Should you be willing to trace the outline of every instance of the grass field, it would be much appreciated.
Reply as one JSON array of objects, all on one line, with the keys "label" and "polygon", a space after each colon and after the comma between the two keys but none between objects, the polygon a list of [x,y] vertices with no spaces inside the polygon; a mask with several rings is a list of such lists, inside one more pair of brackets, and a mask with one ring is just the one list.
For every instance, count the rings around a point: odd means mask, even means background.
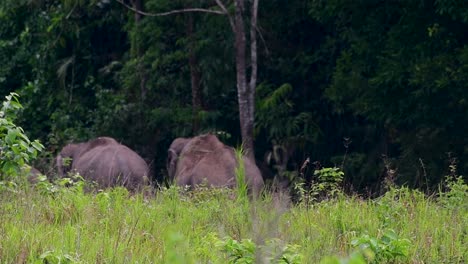
[{"label": "grass field", "polygon": [[202,190],[194,192],[182,192],[175,187],[144,194],[131,195],[124,189],[118,188],[97,193],[85,193],[80,182],[70,187],[63,187],[67,182],[56,185],[43,182],[34,187],[25,184],[17,185],[4,183],[0,185],[0,263],[346,263],[368,263],[468,263],[468,205],[466,184],[458,182],[451,192],[428,197],[419,192],[404,188],[392,189],[379,199],[367,200],[338,194],[336,198],[320,202],[292,204],[278,196],[267,195],[254,201],[227,190]]}]

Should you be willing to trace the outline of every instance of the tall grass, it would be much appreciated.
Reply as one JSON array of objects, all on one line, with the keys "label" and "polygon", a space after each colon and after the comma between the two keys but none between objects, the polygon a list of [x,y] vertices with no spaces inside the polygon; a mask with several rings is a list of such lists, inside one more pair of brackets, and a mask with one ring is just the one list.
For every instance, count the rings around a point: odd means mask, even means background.
[{"label": "tall grass", "polygon": [[16,187],[0,187],[0,263],[242,263],[235,260],[249,260],[249,250],[253,248],[255,255],[250,258],[255,263],[280,263],[285,256],[303,263],[318,263],[327,256],[347,256],[356,249],[350,242],[363,236],[380,239],[387,230],[392,230],[401,238],[407,239],[410,243],[406,257],[383,259],[377,263],[465,263],[468,258],[468,211],[465,206],[449,207],[440,198],[428,197],[419,192],[403,188],[392,189],[379,199],[368,200],[340,195],[335,199],[309,204],[293,204],[272,195],[266,195],[260,199],[251,202],[247,210],[232,194],[230,190],[204,189],[191,192],[186,192],[174,187],[158,191],[151,195],[143,194],[130,195],[123,187],[96,193],[84,193],[80,185],[52,189],[48,185],[34,187],[19,183]]}]

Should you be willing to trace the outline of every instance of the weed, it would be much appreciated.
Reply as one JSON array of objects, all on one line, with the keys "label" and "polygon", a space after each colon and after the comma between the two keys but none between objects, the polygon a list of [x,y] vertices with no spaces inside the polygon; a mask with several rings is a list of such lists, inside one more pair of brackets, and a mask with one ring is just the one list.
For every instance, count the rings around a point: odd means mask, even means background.
[{"label": "weed", "polygon": [[226,237],[216,245],[221,248],[223,252],[227,254],[229,263],[233,264],[236,263],[244,263],[246,264],[251,263],[255,263],[255,249],[256,247],[254,243],[251,239],[243,239],[240,241],[234,239],[230,237]]},{"label": "weed", "polygon": [[318,201],[328,199],[335,198],[340,194],[342,194],[341,185],[343,180],[344,174],[338,167],[334,167],[332,168],[325,168],[319,169],[314,171],[314,176],[316,180],[312,182],[311,188],[308,191],[306,188],[306,184],[304,181],[295,183],[294,189],[299,198],[299,202],[307,204],[314,201]]},{"label": "weed", "polygon": [[409,248],[411,244],[410,240],[402,238],[399,238],[395,231],[391,229],[386,229],[381,237],[372,237],[366,234],[351,241],[351,245],[358,248],[370,263],[380,263],[386,261],[406,261],[408,257],[409,252]]},{"label": "weed", "polygon": [[462,176],[446,176],[444,183],[447,190],[446,192],[440,192],[439,198],[439,202],[444,206],[448,208],[455,209],[459,208],[468,209],[468,184],[466,184]]},{"label": "weed", "polygon": [[240,202],[247,203],[248,201],[248,188],[246,179],[246,175],[244,161],[244,155],[242,147],[239,147],[241,148],[235,150],[236,159],[238,164],[238,165],[235,170],[236,179],[236,183],[237,197],[239,201]]},{"label": "weed", "polygon": [[228,263],[234,264],[241,263],[245,264],[256,263],[268,263],[289,264],[302,263],[302,256],[299,252],[299,245],[285,245],[278,239],[269,240],[264,247],[269,249],[267,256],[260,256],[263,260],[256,259],[256,251],[260,249],[260,246],[256,245],[251,239],[243,239],[239,241],[230,237],[226,237],[222,240],[220,240],[215,244],[227,255]]},{"label": "weed", "polygon": [[47,251],[40,255],[39,258],[41,262],[41,263],[52,264],[71,264],[80,263],[77,258],[71,255],[66,253],[58,252],[51,250],[52,251]]}]

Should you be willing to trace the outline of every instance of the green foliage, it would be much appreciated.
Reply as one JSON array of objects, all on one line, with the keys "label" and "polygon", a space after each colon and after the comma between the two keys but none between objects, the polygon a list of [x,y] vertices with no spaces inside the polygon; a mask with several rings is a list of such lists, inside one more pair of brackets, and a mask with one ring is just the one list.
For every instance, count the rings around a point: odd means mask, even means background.
[{"label": "green foliage", "polygon": [[188,245],[185,238],[182,234],[178,233],[171,233],[165,238],[167,253],[166,251],[164,263],[184,264],[187,263],[194,263],[193,258],[190,253]]},{"label": "green foliage", "polygon": [[377,263],[405,263],[409,261],[409,254],[412,243],[409,239],[400,238],[393,229],[385,229],[382,233],[379,229],[379,236],[375,237],[365,234],[351,240],[350,244],[355,248],[349,256],[345,258],[339,258],[335,256],[331,257],[327,257],[321,260],[320,264],[354,264]]},{"label": "green foliage", "polygon": [[[301,247],[298,245],[288,244],[280,248],[280,252],[275,252],[274,256],[270,257],[270,263],[287,264],[296,264],[303,263],[304,258],[300,250]],[[278,240],[272,240],[270,243],[274,244]]]},{"label": "green foliage", "polygon": [[[386,150],[379,149],[377,153],[385,153],[389,156],[398,157],[396,164],[401,182],[412,182],[419,186],[427,183],[431,186],[440,181],[444,166],[441,157],[448,152],[460,157],[466,157],[466,128],[453,130],[455,124],[466,123],[466,74],[462,72],[468,66],[466,58],[467,52],[466,48],[467,38],[462,32],[466,30],[466,8],[461,7],[460,1],[436,1],[436,3],[402,2],[398,5],[388,2],[376,6],[370,1],[361,1],[359,5],[353,2],[341,1],[311,1],[310,14],[320,21],[336,34],[336,41],[343,47],[339,53],[329,86],[325,89],[324,94],[334,105],[334,110],[343,115],[349,112],[356,118],[364,118],[379,126],[384,137],[374,139],[392,147]],[[466,158],[463,158],[463,168],[466,168]],[[419,160],[423,161],[424,165],[416,166]]]},{"label": "green foliage", "polygon": [[327,192],[327,196],[332,197],[336,194],[340,192],[341,182],[342,184],[344,173],[339,168],[333,167],[335,168],[324,168],[314,171],[314,175],[317,179],[317,183],[313,185],[313,191],[320,192]]},{"label": "green foliage", "polygon": [[42,151],[44,147],[40,144],[38,140],[30,141],[23,129],[14,123],[17,111],[22,108],[22,107],[18,100],[18,94],[12,93],[6,97],[6,101],[4,101],[0,112],[0,179],[2,180],[10,176],[18,176],[20,173],[23,166],[33,160],[37,157],[38,152]]},{"label": "green foliage", "polygon": [[284,84],[275,89],[270,85],[266,84],[262,84],[257,88],[256,119],[256,130],[265,129],[269,139],[281,142],[288,142],[292,141],[297,142],[312,141],[316,141],[318,136],[321,132],[317,124],[315,123],[311,114],[306,112],[298,112],[291,97],[293,90],[292,84]]},{"label": "green foliage", "polygon": [[386,229],[380,237],[372,237],[368,235],[363,235],[351,241],[351,245],[354,247],[358,247],[361,252],[365,256],[369,263],[380,263],[388,261],[392,262],[407,261],[409,253],[409,249],[411,245],[411,241],[403,238],[399,238],[395,231],[391,229]]},{"label": "green foliage", "polygon": [[350,256],[345,258],[341,258],[334,256],[330,257],[326,257],[320,261],[320,264],[366,264],[368,263],[363,255],[359,252],[353,252]]},{"label": "green foliage", "polygon": [[77,259],[77,258],[72,256],[72,255],[66,253],[51,251],[47,251],[38,256],[41,261],[40,263],[55,264],[69,264],[80,263]]},{"label": "green foliage", "polygon": [[300,181],[295,183],[294,187],[295,191],[299,196],[299,201],[307,204],[313,201],[335,198],[342,194],[342,190],[341,185],[343,180],[344,174],[339,168],[334,167],[332,168],[324,168],[314,171],[314,179],[311,184],[310,189],[307,189],[305,181]]},{"label": "green foliage", "polygon": [[[276,196],[275,200],[262,198],[252,201],[251,207],[247,209],[234,198],[230,192],[207,189],[192,193],[172,187],[152,193],[140,194],[131,194],[124,188],[107,189],[94,193],[83,192],[79,182],[75,186],[70,186],[70,180],[52,183],[57,190],[53,192],[43,192],[42,187],[18,184],[7,189],[0,188],[0,197],[2,204],[0,211],[0,245],[2,249],[0,256],[3,262],[12,263],[20,262],[37,263],[60,261],[75,263],[101,262],[106,263],[318,263],[400,263],[414,262],[435,263],[462,263],[467,256],[465,248],[466,208],[452,208],[440,205],[439,201],[431,197],[426,197],[407,189],[389,194],[388,202],[400,212],[384,228],[379,217],[383,204],[376,201],[344,196],[312,204],[308,207],[292,204],[284,205]],[[404,238],[411,238],[411,244]]]},{"label": "green foliage", "polygon": [[443,205],[450,208],[464,210],[468,209],[468,184],[466,184],[462,176],[446,176],[444,184],[448,191],[440,193],[439,202]]},{"label": "green foliage", "polygon": [[248,264],[255,263],[255,250],[256,246],[254,242],[250,239],[245,239],[238,241],[229,237],[225,237],[224,241],[220,241],[217,246],[221,248],[225,252],[227,253],[228,257],[229,263],[233,264],[236,263]]},{"label": "green foliage", "polygon": [[6,191],[14,193],[17,192],[18,184],[17,184],[13,181],[6,181],[2,180],[1,182],[0,180],[0,191]]},{"label": "green foliage", "polygon": [[248,203],[248,188],[246,178],[246,173],[244,163],[244,152],[242,148],[243,147],[240,148],[235,150],[235,154],[238,166],[235,169],[236,182],[237,198],[240,202],[243,202]]},{"label": "green foliage", "polygon": [[83,177],[78,174],[70,174],[69,177],[65,177],[57,179],[51,182],[45,177],[40,177],[34,187],[43,195],[63,195],[69,193],[69,194],[78,193],[83,193],[86,186],[94,184],[93,183],[87,182],[83,179]]},{"label": "green foliage", "polygon": [[[271,251],[269,256],[259,256],[257,250],[259,250],[259,246],[254,243],[251,239],[243,239],[238,241],[230,237],[226,237],[222,240],[220,240],[216,243],[217,247],[221,248],[222,252],[226,254],[228,258],[228,263],[234,264],[239,263],[247,264],[252,263],[257,263],[260,261],[257,257],[263,258],[267,260],[267,263],[290,264],[302,263],[302,256],[299,252],[299,246],[295,245],[287,245],[280,247],[279,252],[276,250]],[[277,247],[277,243],[282,244],[276,238],[267,242],[267,244],[262,248]]]}]

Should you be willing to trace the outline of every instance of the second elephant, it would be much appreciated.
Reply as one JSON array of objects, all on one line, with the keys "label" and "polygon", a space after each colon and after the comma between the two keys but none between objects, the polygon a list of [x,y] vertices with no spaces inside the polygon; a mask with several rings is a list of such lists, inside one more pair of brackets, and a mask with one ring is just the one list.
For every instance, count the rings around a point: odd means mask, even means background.
[{"label": "second elephant", "polygon": [[[123,186],[130,190],[135,190],[149,183],[149,169],[147,163],[135,152],[129,148],[123,145],[118,143],[115,139],[107,137],[101,137],[82,143],[66,145],[59,154],[56,159],[59,175],[63,177],[66,173],[70,171],[79,173],[84,179],[94,181],[102,188],[117,186]],[[65,162],[66,157],[72,160],[69,162]]]},{"label": "second elephant", "polygon": [[[234,149],[223,144],[215,135],[208,134],[189,138],[178,138],[173,141],[168,151],[167,169],[170,178],[175,180],[176,184],[180,186],[194,186],[202,184],[207,184],[214,187],[227,187],[232,188],[236,186],[236,168],[239,166]],[[245,171],[245,178],[247,186],[251,192],[259,193],[263,187],[264,183],[260,171],[254,162],[244,156],[243,160]]]}]

